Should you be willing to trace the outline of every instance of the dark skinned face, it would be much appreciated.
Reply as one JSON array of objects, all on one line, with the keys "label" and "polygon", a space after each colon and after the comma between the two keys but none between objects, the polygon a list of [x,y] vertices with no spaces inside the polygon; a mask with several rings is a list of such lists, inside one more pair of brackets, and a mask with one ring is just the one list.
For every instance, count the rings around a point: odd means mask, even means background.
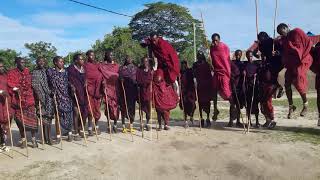
[{"label": "dark skinned face", "polygon": [[149,67],[149,63],[148,58],[144,58],[142,61],[142,63],[144,67],[144,68],[148,68]]},{"label": "dark skinned face", "polygon": [[104,55],[106,55],[106,59],[108,63],[109,62],[113,61],[113,52],[108,52]]},{"label": "dark skinned face", "polygon": [[217,46],[220,42],[220,40],[218,36],[214,36],[212,39],[212,44],[213,46]]},{"label": "dark skinned face", "polygon": [[238,53],[238,50],[235,54],[236,61],[237,60],[241,60],[242,54],[243,53],[239,51]]},{"label": "dark skinned face", "polygon": [[5,72],[4,64],[2,63],[0,63],[0,74],[4,74]]},{"label": "dark skinned face", "polygon": [[81,67],[82,66],[84,65],[84,58],[81,56],[79,56],[77,60],[75,62],[76,65]]},{"label": "dark skinned face", "polygon": [[150,38],[152,43],[156,45],[158,44],[159,38],[157,35],[154,35],[154,36]]},{"label": "dark skinned face", "polygon": [[38,68],[43,69],[45,65],[45,61],[42,57],[41,59],[38,59],[36,63]]},{"label": "dark skinned face", "polygon": [[17,63],[17,67],[20,71],[24,71],[23,70],[25,67],[25,63],[26,65],[25,59],[20,59],[22,60],[18,60]]},{"label": "dark skinned face", "polygon": [[187,64],[185,63],[181,63],[181,70],[184,71],[187,69]]},{"label": "dark skinned face", "polygon": [[250,52],[246,54],[246,57],[249,63],[252,63],[253,61],[253,54],[254,53]]},{"label": "dark skinned face", "polygon": [[55,66],[60,70],[64,68],[64,61],[61,57],[56,63],[55,61]]},{"label": "dark skinned face", "polygon": [[132,61],[131,57],[127,57],[126,60],[126,61],[128,64],[132,64],[133,60]]},{"label": "dark skinned face", "polygon": [[95,62],[95,56],[94,52],[90,52],[87,57],[89,62]]},{"label": "dark skinned face", "polygon": [[282,28],[277,32],[282,36],[287,36],[287,35],[289,31],[289,29],[287,28]]}]

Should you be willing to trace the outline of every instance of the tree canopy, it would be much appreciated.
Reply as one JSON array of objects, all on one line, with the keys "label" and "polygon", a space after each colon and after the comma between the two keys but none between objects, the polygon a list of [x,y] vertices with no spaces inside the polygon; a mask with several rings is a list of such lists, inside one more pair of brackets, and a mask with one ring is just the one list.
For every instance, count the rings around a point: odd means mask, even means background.
[{"label": "tree canopy", "polygon": [[130,56],[136,63],[139,62],[140,58],[141,58],[146,55],[146,50],[141,47],[138,41],[134,40],[132,37],[132,31],[130,28],[126,27],[122,28],[123,27],[117,27],[113,29],[112,33],[108,34],[106,34],[103,40],[97,40],[93,46],[92,47],[96,54],[98,60],[102,61],[104,58],[104,53],[106,49],[113,49],[113,51],[115,58],[118,62],[122,64],[126,55]]},{"label": "tree canopy", "polygon": [[28,54],[29,57],[32,62],[35,62],[36,59],[40,57],[44,58],[49,66],[52,66],[52,60],[57,54],[56,55],[57,50],[56,47],[51,44],[46,42],[40,41],[41,42],[31,43],[26,43],[24,46],[30,51]]},{"label": "tree canopy", "polygon": [[163,37],[171,43],[179,53],[180,58],[184,60],[192,61],[194,56],[193,45],[194,39],[193,41],[194,34],[193,27],[193,23],[195,23],[196,29],[196,43],[198,48],[203,48],[205,40],[204,31],[203,33],[201,22],[198,20],[193,18],[188,9],[182,6],[171,3],[157,2],[155,3],[146,4],[146,9],[142,10],[143,11],[136,13],[130,22],[129,26],[132,30],[132,35],[135,40],[140,40],[144,38],[150,34],[150,33],[155,32]]}]

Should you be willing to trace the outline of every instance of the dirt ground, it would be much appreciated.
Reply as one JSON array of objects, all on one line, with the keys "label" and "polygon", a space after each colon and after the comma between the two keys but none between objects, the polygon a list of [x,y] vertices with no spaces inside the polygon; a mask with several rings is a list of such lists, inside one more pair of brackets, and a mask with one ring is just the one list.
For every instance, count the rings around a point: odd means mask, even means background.
[{"label": "dirt ground", "polygon": [[[59,146],[45,146],[43,151],[41,144],[38,149],[29,149],[29,158],[25,158],[26,150],[14,146],[13,159],[5,154],[0,154],[0,169],[1,179],[105,179],[122,179],[139,180],[150,179],[154,180],[163,179],[183,180],[188,179],[204,179],[215,180],[236,179],[240,180],[257,179],[265,180],[270,179],[320,179],[320,145],[302,140],[294,140],[290,127],[297,127],[303,130],[311,128],[320,142],[320,129],[316,128],[316,112],[310,112],[307,118],[298,117],[298,112],[295,119],[285,119],[287,109],[282,107],[276,107],[276,116],[278,120],[278,127],[274,130],[252,129],[249,134],[244,134],[242,129],[224,127],[228,119],[219,119],[211,129],[204,129],[200,131],[198,127],[191,127],[186,130],[182,127],[182,121],[171,121],[171,131],[161,131],[157,140],[156,130],[152,130],[152,140],[150,132],[145,132],[146,137],[142,140],[140,131],[136,131],[133,143],[130,134],[112,134],[112,141],[109,140],[109,135],[104,131],[96,143],[96,137],[89,137],[88,147],[83,146],[83,141],[69,143],[63,140],[63,150],[59,150]],[[105,128],[106,124],[105,119],[99,125]],[[14,132],[15,138],[19,138],[16,128]]]}]

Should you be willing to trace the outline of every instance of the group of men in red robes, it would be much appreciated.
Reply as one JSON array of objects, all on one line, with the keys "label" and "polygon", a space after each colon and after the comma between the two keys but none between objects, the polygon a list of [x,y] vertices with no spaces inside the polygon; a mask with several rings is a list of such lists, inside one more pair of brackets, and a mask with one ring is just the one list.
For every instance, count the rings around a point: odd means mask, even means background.
[{"label": "group of men in red robes", "polygon": [[[78,140],[86,134],[83,130],[88,119],[88,135],[100,134],[99,124],[101,103],[104,102],[105,114],[109,122],[113,120],[112,130],[117,133],[117,122],[121,113],[123,132],[133,132],[133,127],[137,101],[141,111],[145,112],[146,116],[146,130],[150,130],[151,127],[149,123],[154,107],[158,120],[158,130],[162,130],[162,122],[164,122],[164,129],[169,131],[170,119],[170,111],[175,108],[179,102],[184,112],[184,118],[188,127],[187,119],[189,115],[192,123],[196,107],[199,106],[200,119],[201,126],[211,127],[210,117],[211,101],[214,101],[213,121],[217,119],[219,112],[216,105],[217,95],[230,103],[230,120],[227,126],[232,127],[233,121],[237,119],[236,126],[240,128],[244,125],[240,122],[241,110],[245,106],[247,118],[251,123],[251,113],[256,116],[256,126],[260,127],[258,116],[260,110],[267,120],[263,126],[269,128],[275,127],[274,112],[272,101],[273,96],[279,98],[283,95],[283,89],[278,80],[279,72],[285,67],[285,90],[289,105],[288,118],[290,119],[296,108],[293,103],[291,85],[295,86],[303,101],[303,107],[299,116],[305,116],[308,108],[307,92],[308,88],[307,73],[310,68],[316,75],[316,88],[318,97],[319,125],[320,125],[320,53],[319,36],[309,37],[299,28],[290,30],[286,24],[281,23],[277,28],[280,37],[274,40],[264,32],[258,33],[258,41],[246,51],[247,61],[241,61],[242,51],[238,49],[235,53],[235,60],[231,61],[229,47],[220,40],[220,35],[216,33],[211,36],[212,42],[209,55],[212,62],[207,62],[205,54],[199,51],[197,55],[197,60],[191,68],[186,61],[179,61],[178,54],[171,44],[154,32],[140,45],[148,48],[148,56],[141,59],[140,66],[134,65],[132,60],[128,55],[123,65],[117,64],[111,49],[106,50],[103,62],[98,62],[95,58],[94,51],[90,50],[86,53],[86,63],[82,54],[75,54],[71,65],[65,71],[63,59],[58,56],[53,59],[55,67],[45,70],[43,58],[37,59],[37,67],[32,73],[25,67],[26,61],[18,56],[15,60],[17,67],[6,72],[4,68],[4,63],[0,59],[0,150],[7,150],[5,144],[10,119],[14,118],[18,126],[21,138],[21,147],[27,146],[26,131],[31,131],[33,147],[37,147],[35,135],[38,129],[38,119],[43,117],[47,144],[52,144],[50,132],[52,118],[60,119],[61,127],[65,130],[69,140]],[[205,122],[202,116],[203,110],[207,114]],[[125,119],[128,119],[129,127],[125,126]],[[57,140],[61,142],[61,137],[57,135]],[[255,56],[260,61],[253,61]],[[43,109],[40,113],[41,105]]]}]

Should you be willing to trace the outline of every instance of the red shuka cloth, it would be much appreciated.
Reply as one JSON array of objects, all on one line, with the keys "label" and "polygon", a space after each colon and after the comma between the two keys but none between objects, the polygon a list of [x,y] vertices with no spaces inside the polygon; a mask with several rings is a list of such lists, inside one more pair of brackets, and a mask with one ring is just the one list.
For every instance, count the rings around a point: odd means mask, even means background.
[{"label": "red shuka cloth", "polygon": [[[8,123],[8,118],[6,102],[6,97],[0,95],[0,124],[4,124]],[[7,75],[5,74],[1,75],[0,76],[0,90],[5,91],[7,94],[8,92],[7,83]],[[9,103],[8,106],[10,117],[12,113],[11,111],[10,98],[9,94],[8,93],[7,99],[8,103]]]},{"label": "red shuka cloth", "polygon": [[[155,107],[158,111],[168,111],[173,109],[176,108],[178,101],[178,96],[174,90],[172,85],[168,85],[163,79],[164,79],[164,74],[162,70],[161,69],[157,69],[159,70],[155,71],[153,85],[153,92]],[[160,81],[158,80],[161,79]]]},{"label": "red shuka cloth", "polygon": [[[103,77],[100,71],[99,70],[100,63],[96,63],[86,62],[84,66],[86,74],[86,80],[87,86],[90,102],[91,108],[92,106],[93,115],[96,121],[97,121],[100,119],[101,115],[100,109],[101,105],[102,87],[101,88]],[[91,111],[89,105],[88,107],[88,111],[91,115]]]},{"label": "red shuka cloth", "polygon": [[21,98],[21,102],[24,115],[24,119],[23,120],[25,124],[27,130],[37,130],[37,121],[35,111],[35,102],[33,94],[31,78],[31,75],[28,69],[26,68],[22,71],[21,71],[17,68],[10,70],[7,75],[8,77],[8,90],[11,97],[12,106],[15,110],[15,112],[16,120],[21,121],[22,124],[22,116],[20,112],[19,104],[19,100],[18,93],[14,92],[13,89],[15,87],[19,88]]},{"label": "red shuka cloth", "polygon": [[[104,62],[100,65],[99,69],[103,76],[103,78],[105,86],[107,92],[108,102],[109,107],[110,119],[114,120],[118,120],[119,116],[118,100],[119,94],[118,96],[119,90],[119,65],[115,63],[110,63]],[[107,110],[106,108],[105,113],[107,116]],[[107,108],[107,107],[108,106],[104,107]]]},{"label": "red shuka cloth", "polygon": [[[142,68],[138,68],[136,74],[136,80],[139,87],[139,91],[141,104],[141,109],[145,112],[149,112],[150,110],[151,93],[151,89],[152,75],[153,71],[149,70],[147,72]],[[139,99],[138,100],[139,102]]]},{"label": "red shuka cloth", "polygon": [[180,72],[180,65],[178,56],[176,51],[169,42],[165,40],[160,37],[158,43],[159,44],[151,44],[151,48],[155,56],[158,60],[158,68],[162,69],[164,72],[164,77],[167,83],[170,84],[174,82],[177,78]]},{"label": "red shuka cloth", "polygon": [[[180,106],[182,109],[182,104],[181,100],[183,100],[183,109],[187,116],[193,116],[196,106],[195,102],[196,100],[195,87],[193,79],[193,70],[189,68],[182,72],[181,73],[181,80],[180,85],[181,83],[181,87],[182,93],[181,91],[182,98],[180,98]],[[209,83],[211,82],[210,80]]]},{"label": "red shuka cloth", "polygon": [[215,46],[211,46],[210,51],[210,53],[214,70],[213,85],[215,91],[219,93],[222,98],[228,101],[231,95],[230,81],[231,75],[231,70],[230,51],[227,45],[226,45],[222,42],[219,43],[219,44]]},{"label": "red shuka cloth", "polygon": [[312,63],[312,57],[310,53],[313,44],[310,38],[300,29],[296,28],[288,33],[287,37],[282,39],[283,53],[283,61],[284,65],[287,69],[285,76],[286,80],[286,84],[294,84],[298,92],[303,94],[307,92],[308,85],[307,76],[307,72],[310,67]]}]

